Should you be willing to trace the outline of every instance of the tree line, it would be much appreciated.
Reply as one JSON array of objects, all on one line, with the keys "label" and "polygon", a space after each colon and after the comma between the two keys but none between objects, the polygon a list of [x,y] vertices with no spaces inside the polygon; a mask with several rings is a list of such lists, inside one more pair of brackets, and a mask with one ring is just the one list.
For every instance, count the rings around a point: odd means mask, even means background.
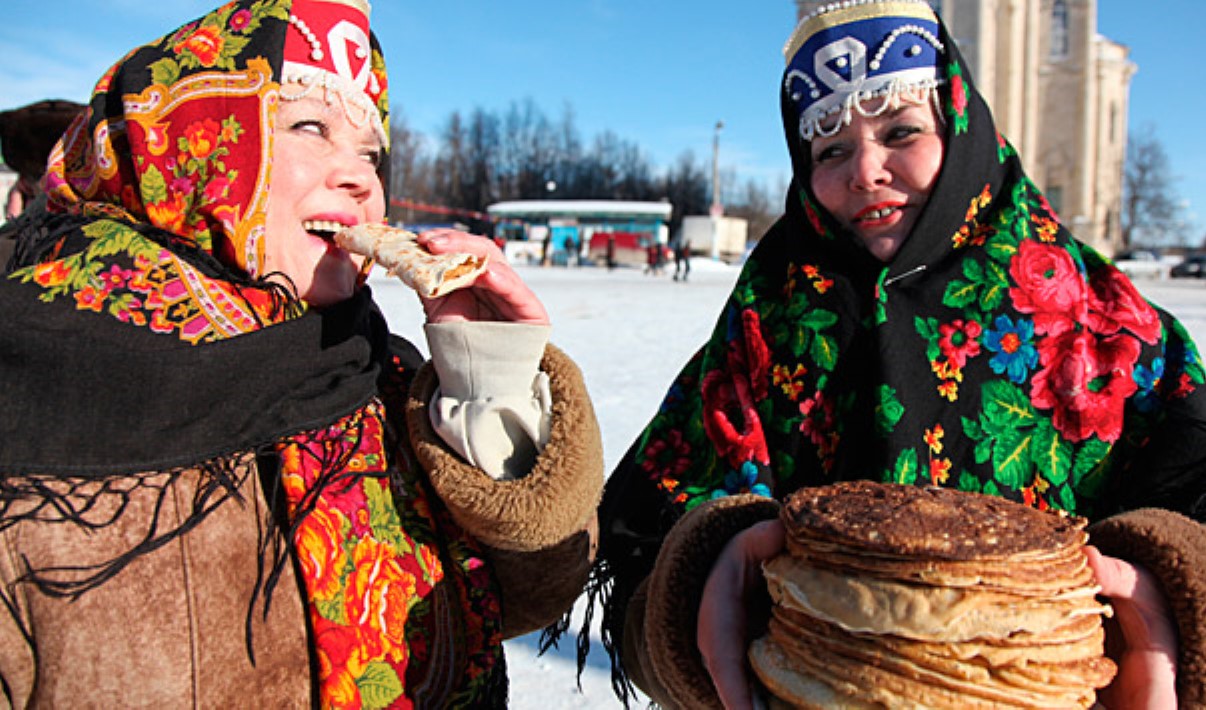
[{"label": "tree line", "polygon": [[[474,232],[491,234],[490,221],[473,217],[495,202],[532,199],[602,199],[671,202],[673,210],[669,226],[672,236],[681,227],[683,216],[707,214],[711,203],[710,156],[699,157],[686,149],[672,165],[660,169],[637,143],[606,130],[585,142],[576,126],[572,109],[568,105],[559,119],[552,119],[530,99],[512,103],[503,113],[478,109],[450,114],[434,138],[411,129],[402,115],[391,118],[390,195],[414,203],[446,207]],[[1206,245],[1185,214],[1165,150],[1151,128],[1130,134],[1124,172],[1122,219],[1123,243],[1128,246]],[[769,187],[749,178],[742,183],[733,169],[725,169],[720,179],[725,213],[748,220],[750,240],[761,238],[781,212],[786,185]],[[390,217],[409,223],[449,221],[448,215],[394,207]]]},{"label": "tree line", "polygon": [[[660,169],[638,144],[606,130],[585,142],[575,124],[573,109],[568,106],[559,119],[551,119],[531,99],[512,103],[504,112],[494,112],[478,109],[450,114],[434,138],[410,128],[403,116],[391,117],[390,194],[411,203],[440,206],[454,212],[457,220],[479,233],[490,233],[491,224],[471,215],[484,213],[489,205],[500,201],[538,199],[599,199],[671,202],[673,210],[669,226],[673,236],[686,216],[707,214],[711,203],[711,172],[709,158],[697,158],[693,151],[685,150],[672,165]],[[750,239],[761,237],[781,211],[783,187],[776,192],[750,178],[739,184],[735,170],[722,171],[721,192],[726,214],[748,219]],[[438,213],[395,207],[390,211],[393,219],[413,223],[449,221]]]}]

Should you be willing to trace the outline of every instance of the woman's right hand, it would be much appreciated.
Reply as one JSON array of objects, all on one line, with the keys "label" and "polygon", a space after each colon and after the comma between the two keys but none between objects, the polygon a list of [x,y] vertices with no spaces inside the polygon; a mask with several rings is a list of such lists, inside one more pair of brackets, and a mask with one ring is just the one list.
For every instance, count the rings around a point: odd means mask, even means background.
[{"label": "woman's right hand", "polygon": [[421,299],[429,323],[460,321],[502,321],[543,325],[549,325],[549,317],[542,303],[509,264],[503,253],[491,239],[451,229],[435,229],[420,234],[418,240],[421,245],[435,254],[454,252],[469,253],[487,258],[487,270],[469,287],[457,290],[437,299]]},{"label": "woman's right hand", "polygon": [[722,703],[729,709],[748,710],[753,708],[753,689],[747,671],[746,651],[752,641],[749,604],[765,586],[761,567],[763,562],[779,554],[785,546],[785,530],[778,518],[758,523],[735,535],[725,546],[711,569],[702,595],[697,624],[697,645]]}]

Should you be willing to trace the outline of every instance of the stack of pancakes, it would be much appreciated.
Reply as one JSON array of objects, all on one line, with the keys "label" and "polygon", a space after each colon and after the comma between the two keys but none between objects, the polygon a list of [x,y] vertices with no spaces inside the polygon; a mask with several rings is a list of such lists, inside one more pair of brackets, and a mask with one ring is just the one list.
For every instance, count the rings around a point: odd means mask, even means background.
[{"label": "stack of pancakes", "polygon": [[1103,654],[1104,636],[1101,617],[1110,610],[1096,600],[1097,586],[1082,549],[1087,540],[1084,519],[1034,509],[999,498],[950,490],[859,481],[801,490],[788,499],[780,515],[787,529],[787,551],[763,565],[773,605],[768,633],[753,643],[748,654],[756,674],[775,698],[803,708],[1086,708],[1093,706],[1096,690],[1110,683],[1117,669]]}]

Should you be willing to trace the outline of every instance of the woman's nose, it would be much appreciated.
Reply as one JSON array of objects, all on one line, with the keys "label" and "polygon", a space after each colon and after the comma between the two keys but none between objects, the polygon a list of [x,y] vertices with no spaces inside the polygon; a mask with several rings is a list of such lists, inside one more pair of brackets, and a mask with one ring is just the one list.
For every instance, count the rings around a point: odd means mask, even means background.
[{"label": "woman's nose", "polygon": [[858,190],[865,190],[874,188],[888,183],[891,177],[886,165],[886,152],[878,144],[871,142],[862,142],[858,147],[850,163],[851,167],[851,188]]},{"label": "woman's nose", "polygon": [[359,200],[364,200],[373,194],[374,188],[380,184],[375,165],[366,159],[361,152],[353,150],[343,150],[332,160],[329,181],[335,189],[346,190]]}]

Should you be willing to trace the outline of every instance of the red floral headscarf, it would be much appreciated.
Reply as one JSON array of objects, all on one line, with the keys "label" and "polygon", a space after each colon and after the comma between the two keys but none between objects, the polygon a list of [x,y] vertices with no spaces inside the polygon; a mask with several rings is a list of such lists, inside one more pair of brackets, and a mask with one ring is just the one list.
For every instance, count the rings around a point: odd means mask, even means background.
[{"label": "red floral headscarf", "polygon": [[369,122],[387,146],[387,83],[383,58],[368,28],[368,4],[362,0],[244,0],[230,3],[121,59],[96,85],[88,113],[71,127],[51,158],[47,180],[51,211],[112,218],[156,227],[174,235],[176,241],[210,253],[225,264],[252,278],[262,277],[264,222],[271,165],[273,119],[279,102],[299,95],[282,84],[302,86],[302,93],[321,89],[329,99],[341,101],[350,117]]}]

